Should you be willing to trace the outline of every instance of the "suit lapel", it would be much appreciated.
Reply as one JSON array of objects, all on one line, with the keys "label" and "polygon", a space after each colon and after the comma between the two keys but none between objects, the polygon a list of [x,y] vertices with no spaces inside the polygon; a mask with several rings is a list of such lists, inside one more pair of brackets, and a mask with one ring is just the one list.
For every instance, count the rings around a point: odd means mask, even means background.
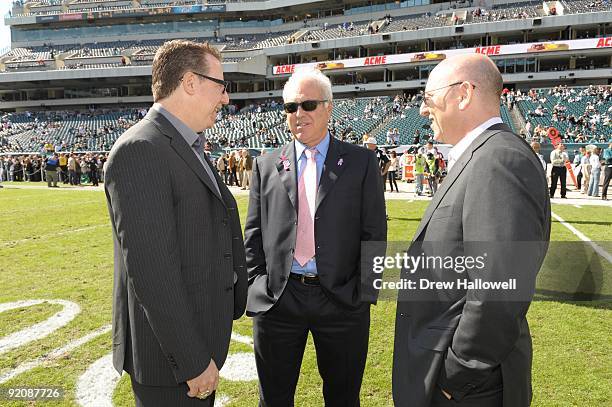
[{"label": "suit lapel", "polygon": [[[194,151],[188,144],[183,137],[167,119],[160,113],[151,108],[146,117],[159,128],[161,132],[171,139],[170,145],[198,177],[223,204],[226,205],[222,197],[221,197],[212,183],[213,181],[206,172],[200,161],[196,156]],[[208,165],[205,161],[204,165]]]},{"label": "suit lapel", "polygon": [[[294,141],[291,141],[282,148],[276,166],[281,181],[284,186],[292,204],[297,212],[297,162],[295,154]],[[288,165],[284,164],[288,162]]]},{"label": "suit lapel", "polygon": [[444,179],[426,210],[414,236],[414,240],[418,240],[421,234],[429,222],[434,211],[438,208],[439,204],[463,171],[472,158],[474,152],[492,136],[500,132],[505,131],[512,132],[505,124],[497,124],[487,129],[479,136],[475,140],[461,156]]},{"label": "suit lapel", "polygon": [[322,173],[317,193],[315,212],[316,213],[321,203],[332,189],[336,181],[341,175],[348,164],[348,162],[344,162],[344,157],[341,162],[340,160],[346,153],[343,145],[330,135],[330,142],[329,147],[324,164]]}]

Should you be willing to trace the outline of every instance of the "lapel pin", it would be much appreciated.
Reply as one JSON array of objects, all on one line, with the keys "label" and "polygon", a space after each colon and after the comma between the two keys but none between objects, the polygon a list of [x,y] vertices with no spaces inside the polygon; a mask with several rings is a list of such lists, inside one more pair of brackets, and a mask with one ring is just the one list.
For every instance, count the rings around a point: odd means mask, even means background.
[{"label": "lapel pin", "polygon": [[286,156],[282,155],[280,158],[282,164],[285,171],[289,171],[290,167],[290,162],[288,158]]},{"label": "lapel pin", "polygon": [[343,164],[343,158],[340,158],[337,163],[338,166],[342,166]]}]

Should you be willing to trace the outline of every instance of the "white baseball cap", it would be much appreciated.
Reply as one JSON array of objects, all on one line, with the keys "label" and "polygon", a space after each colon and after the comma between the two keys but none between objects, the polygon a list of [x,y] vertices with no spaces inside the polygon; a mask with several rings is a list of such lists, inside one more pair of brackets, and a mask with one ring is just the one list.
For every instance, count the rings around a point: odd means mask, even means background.
[{"label": "white baseball cap", "polygon": [[369,137],[369,139],[368,137],[364,143],[365,144],[370,144],[377,145],[377,141],[375,137]]}]

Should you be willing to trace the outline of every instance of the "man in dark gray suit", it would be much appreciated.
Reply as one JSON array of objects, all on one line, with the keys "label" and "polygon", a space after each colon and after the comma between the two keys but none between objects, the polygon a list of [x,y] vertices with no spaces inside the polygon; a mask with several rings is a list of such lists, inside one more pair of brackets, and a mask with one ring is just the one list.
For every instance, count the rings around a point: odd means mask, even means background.
[{"label": "man in dark gray suit", "polygon": [[246,304],[247,278],[243,242],[236,202],[217,174],[203,150],[204,140],[198,133],[213,126],[219,109],[229,101],[218,51],[209,45],[185,41],[169,41],[159,48],[153,63],[152,86],[155,103],[144,119],[121,136],[110,153],[105,178],[105,188],[114,238],[115,262],[113,313],[113,348],[115,369],[130,373],[137,406],[212,406],[221,368],[227,356],[233,320],[243,315]]},{"label": "man in dark gray suit", "polygon": [[386,230],[384,193],[376,156],[366,149],[337,140],[329,134],[327,127],[332,110],[332,93],[330,80],[318,70],[295,73],[284,86],[283,97],[288,126],[295,139],[285,146],[254,160],[249,207],[245,230],[245,241],[249,279],[247,315],[254,317],[254,347],[260,385],[260,406],[275,407],[292,407],[308,332],[312,333],[316,349],[318,366],[323,382],[323,395],[327,406],[358,406],[361,383],[367,355],[370,317],[370,304],[376,301],[369,270],[361,270],[362,242],[386,242]]},{"label": "man in dark gray suit", "polygon": [[[531,403],[531,373],[532,347],[526,314],[535,290],[535,279],[546,253],[550,236],[550,203],[545,176],[538,158],[523,139],[513,133],[500,119],[500,101],[502,78],[494,62],[481,54],[452,57],[442,62],[430,73],[420,113],[430,119],[436,141],[452,144],[448,175],[424,214],[408,253],[413,256],[449,255],[458,260],[479,251],[483,268],[465,272],[453,266],[447,271],[437,265],[402,270],[402,279],[412,275],[438,283],[454,281],[457,286],[445,286],[429,292],[425,289],[401,290],[398,297],[393,370],[393,395],[396,406],[526,407]],[[517,288],[488,290],[477,285],[466,286],[465,282],[501,282],[513,277]]]}]

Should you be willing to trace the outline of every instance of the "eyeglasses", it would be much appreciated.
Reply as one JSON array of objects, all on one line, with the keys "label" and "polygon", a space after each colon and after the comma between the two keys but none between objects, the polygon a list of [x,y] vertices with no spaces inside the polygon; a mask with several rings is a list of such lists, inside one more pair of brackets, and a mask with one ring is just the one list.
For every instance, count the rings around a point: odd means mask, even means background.
[{"label": "eyeglasses", "polygon": [[289,114],[297,112],[299,106],[301,106],[304,111],[310,112],[316,110],[319,104],[328,102],[328,100],[307,100],[300,103],[292,102],[284,103],[283,107],[285,112]]},{"label": "eyeglasses", "polygon": [[470,83],[471,82],[463,81],[458,81],[448,85],[428,91],[424,92],[424,96],[423,100],[425,104],[429,103],[430,100],[434,93],[447,88],[454,86],[459,85],[465,82],[469,84],[475,89],[476,87],[475,85]]},{"label": "eyeglasses", "polygon": [[194,74],[209,80],[215,83],[223,86],[222,94],[223,93],[227,93],[229,88],[230,82],[223,80],[211,77],[197,72],[191,71]]}]

